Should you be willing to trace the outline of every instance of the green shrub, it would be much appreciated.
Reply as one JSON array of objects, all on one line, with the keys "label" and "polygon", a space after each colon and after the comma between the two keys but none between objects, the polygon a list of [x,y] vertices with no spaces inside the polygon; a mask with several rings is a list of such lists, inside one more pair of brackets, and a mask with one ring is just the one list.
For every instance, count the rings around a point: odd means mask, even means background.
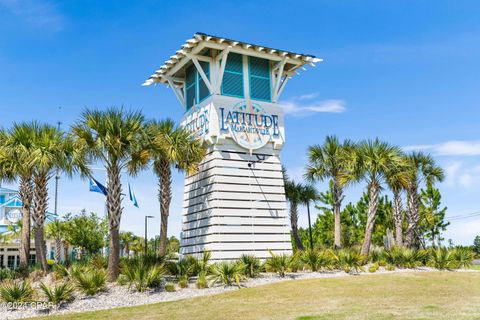
[{"label": "green shrub", "polygon": [[48,302],[51,302],[57,305],[59,305],[65,302],[69,302],[73,300],[74,287],[69,284],[65,282],[63,283],[59,283],[55,284],[53,288],[47,287],[42,281],[40,284],[40,288],[43,292]]},{"label": "green shrub", "polygon": [[208,282],[206,277],[206,273],[205,271],[201,271],[198,276],[198,278],[196,282],[196,286],[199,290],[200,289],[208,288]]},{"label": "green shrub", "polygon": [[15,279],[16,274],[15,271],[7,268],[0,268],[0,281],[7,280],[11,280]]},{"label": "green shrub", "polygon": [[313,272],[318,271],[322,269],[331,269],[334,263],[332,255],[329,250],[324,251],[312,250],[306,250],[301,257],[302,262]]},{"label": "green shrub", "polygon": [[229,262],[221,262],[223,263],[218,263],[212,266],[211,271],[210,279],[212,284],[219,283],[223,284],[225,286],[229,286],[234,283],[240,286],[240,282],[245,279],[244,270],[245,266],[241,263]]},{"label": "green shrub", "polygon": [[56,264],[53,268],[54,273],[57,279],[60,279],[70,277],[70,272],[68,268],[65,265],[61,264]]},{"label": "green shrub", "polygon": [[185,276],[189,277],[190,276],[194,273],[197,263],[195,258],[190,256],[190,258],[186,257],[181,259],[176,262],[172,261],[167,264],[167,268],[170,274],[175,276],[178,280],[180,277]]},{"label": "green shrub", "polygon": [[368,269],[368,270],[370,273],[374,273],[378,270],[379,266],[378,263],[373,263],[375,264],[370,265]]},{"label": "green shrub", "polygon": [[363,266],[365,263],[366,258],[357,251],[352,249],[346,250],[340,250],[337,255],[338,263],[343,270],[348,273],[359,273],[359,271],[364,271]]},{"label": "green shrub", "polygon": [[262,270],[262,264],[260,260],[261,259],[259,259],[253,255],[248,255],[242,254],[239,260],[240,264],[241,262],[245,266],[244,271],[245,275],[248,277],[253,278],[259,275]]},{"label": "green shrub", "polygon": [[182,288],[188,288],[189,280],[188,276],[185,275],[180,277],[178,282],[181,289]]},{"label": "green shrub", "polygon": [[459,247],[452,250],[451,249],[451,254],[453,262],[454,267],[459,269],[462,268],[467,268],[471,266],[473,262],[475,255],[473,251],[471,249],[463,247]]},{"label": "green shrub", "polygon": [[387,264],[385,268],[387,271],[394,271],[396,269],[395,265],[391,264]]},{"label": "green shrub", "polygon": [[285,277],[286,273],[290,270],[291,265],[295,263],[295,258],[292,256],[283,253],[278,255],[270,251],[270,253],[271,257],[266,260],[265,265],[267,271],[270,272],[278,273],[281,277]]},{"label": "green shrub", "polygon": [[173,292],[175,291],[175,287],[174,283],[168,282],[165,285],[165,291],[169,292]]},{"label": "green shrub", "polygon": [[91,256],[90,260],[90,264],[93,269],[106,269],[108,265],[108,262],[107,257],[103,257],[105,256],[98,254],[94,254],[96,255]]},{"label": "green shrub", "polygon": [[455,268],[455,262],[451,253],[445,248],[440,248],[432,250],[431,250],[430,254],[429,265],[440,270],[450,270]]},{"label": "green shrub", "polygon": [[0,296],[4,302],[27,302],[31,301],[34,291],[31,286],[29,281],[26,280],[22,281],[13,281],[7,282],[1,285],[0,286]]},{"label": "green shrub", "polygon": [[89,270],[82,273],[75,274],[74,276],[76,283],[77,288],[85,294],[90,296],[95,294],[106,289],[106,272],[102,269],[97,270]]},{"label": "green shrub", "polygon": [[382,249],[377,248],[373,248],[370,252],[368,257],[368,261],[372,263],[376,263],[381,261],[384,257],[384,250]]},{"label": "green shrub", "polygon": [[153,265],[147,264],[140,260],[138,260],[132,263],[126,262],[122,262],[121,270],[121,274],[124,279],[123,281],[129,285],[129,289],[133,288],[139,292],[144,292],[148,288],[156,288],[160,286],[164,273],[163,266],[159,265]]},{"label": "green shrub", "polygon": [[207,250],[205,250],[202,255],[199,259],[192,260],[192,263],[194,263],[193,271],[192,274],[199,275],[201,272],[208,273],[209,267],[209,261],[211,258],[211,252]]}]

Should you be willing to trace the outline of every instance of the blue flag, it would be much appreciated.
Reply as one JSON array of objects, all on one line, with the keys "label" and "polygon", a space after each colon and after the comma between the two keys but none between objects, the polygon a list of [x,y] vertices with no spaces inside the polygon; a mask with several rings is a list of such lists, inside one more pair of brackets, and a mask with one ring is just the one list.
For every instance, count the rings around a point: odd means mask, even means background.
[{"label": "blue flag", "polygon": [[95,179],[92,177],[91,176],[90,181],[89,191],[94,192],[100,193],[106,196],[107,196],[107,188],[100,183]]},{"label": "blue flag", "polygon": [[128,183],[129,193],[129,195],[130,199],[135,207],[139,208],[139,206],[133,191],[130,185],[130,183]]}]

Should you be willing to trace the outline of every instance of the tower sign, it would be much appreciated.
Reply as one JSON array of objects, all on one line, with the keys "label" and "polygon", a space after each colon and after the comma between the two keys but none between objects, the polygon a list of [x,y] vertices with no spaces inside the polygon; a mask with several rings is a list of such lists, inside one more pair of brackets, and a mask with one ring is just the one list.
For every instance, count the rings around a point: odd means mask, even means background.
[{"label": "tower sign", "polygon": [[208,152],[197,173],[185,178],[183,217],[180,251],[183,255],[200,255],[206,250],[211,251],[213,261],[237,259],[243,254],[253,254],[260,258],[267,258],[270,251],[277,253],[291,253],[290,229],[285,194],[280,153],[285,141],[283,109],[277,102],[288,80],[304,65],[312,65],[321,60],[312,56],[256,45],[200,33],[191,38],[143,84],[165,83],[171,87],[185,111],[181,124],[208,145]]}]

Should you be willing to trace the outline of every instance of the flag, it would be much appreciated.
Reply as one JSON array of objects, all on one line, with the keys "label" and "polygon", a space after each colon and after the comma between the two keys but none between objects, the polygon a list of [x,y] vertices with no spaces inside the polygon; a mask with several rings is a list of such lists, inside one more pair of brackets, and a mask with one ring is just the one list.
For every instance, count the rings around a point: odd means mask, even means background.
[{"label": "flag", "polygon": [[95,179],[92,176],[90,179],[89,191],[94,192],[100,193],[106,196],[107,196],[107,188],[100,183]]},{"label": "flag", "polygon": [[139,206],[133,191],[130,185],[130,183],[128,183],[129,193],[129,197],[135,207],[139,208]]}]

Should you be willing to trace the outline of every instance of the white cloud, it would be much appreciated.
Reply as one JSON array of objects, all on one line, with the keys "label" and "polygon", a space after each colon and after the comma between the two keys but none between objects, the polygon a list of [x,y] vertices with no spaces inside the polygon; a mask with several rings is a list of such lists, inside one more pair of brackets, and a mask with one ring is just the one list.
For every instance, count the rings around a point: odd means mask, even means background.
[{"label": "white cloud", "polygon": [[453,140],[437,144],[425,145],[415,145],[407,146],[403,148],[406,151],[410,151],[421,150],[428,151],[435,155],[442,156],[476,156],[480,155],[480,141],[459,141]]},{"label": "white cloud", "polygon": [[316,92],[311,94],[307,94],[292,98],[288,100],[280,102],[280,104],[283,108],[286,114],[297,116],[306,116],[310,114],[317,113],[342,113],[346,111],[346,105],[344,101],[336,99],[324,100],[314,100],[318,95]]},{"label": "white cloud", "polygon": [[15,16],[27,23],[37,27],[47,27],[56,31],[62,29],[63,25],[63,17],[57,10],[55,5],[48,1],[32,0],[0,0],[0,8],[2,7]]}]

